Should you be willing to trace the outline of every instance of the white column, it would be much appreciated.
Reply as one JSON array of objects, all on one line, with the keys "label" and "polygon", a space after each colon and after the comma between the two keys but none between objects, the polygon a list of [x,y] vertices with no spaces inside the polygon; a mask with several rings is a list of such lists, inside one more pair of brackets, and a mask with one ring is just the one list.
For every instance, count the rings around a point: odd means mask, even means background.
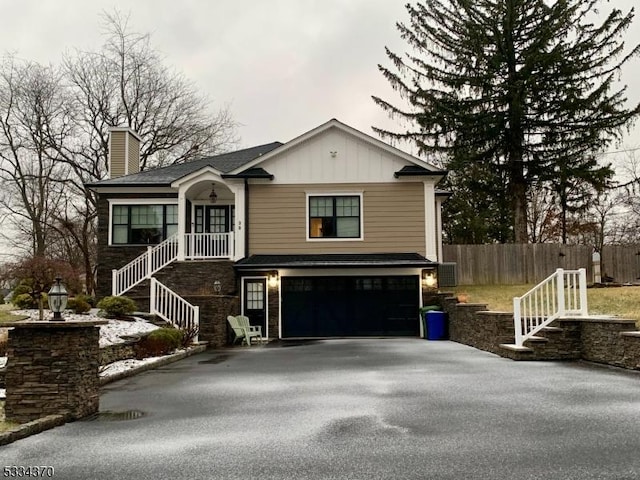
[{"label": "white column", "polygon": [[435,195],[435,188],[433,182],[425,181],[424,186],[425,216],[425,255],[427,259],[437,261],[438,259],[438,254],[436,238],[437,234],[436,206]]},{"label": "white column", "polygon": [[185,186],[181,186],[178,195],[178,244],[177,261],[185,261],[185,242],[186,224],[187,214],[186,209],[187,207]]},{"label": "white column", "polygon": [[245,231],[246,227],[245,210],[245,187],[243,182],[241,183],[229,183],[228,186],[234,195],[235,215],[234,234],[235,246],[233,260],[237,261],[245,256]]},{"label": "white column", "polygon": [[442,198],[436,197],[436,208],[435,212],[436,216],[436,240],[435,238],[437,249],[437,257],[433,259],[434,261],[441,262],[443,261],[443,252],[442,241],[443,237],[442,232]]}]

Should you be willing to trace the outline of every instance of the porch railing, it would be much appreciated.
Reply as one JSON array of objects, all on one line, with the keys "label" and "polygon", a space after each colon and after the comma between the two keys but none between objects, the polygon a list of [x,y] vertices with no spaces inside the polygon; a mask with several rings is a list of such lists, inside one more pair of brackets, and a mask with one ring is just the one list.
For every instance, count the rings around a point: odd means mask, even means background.
[{"label": "porch railing", "polygon": [[[199,328],[199,307],[191,304],[167,287],[152,277],[150,284],[150,313],[157,315],[166,321],[171,323],[181,330],[193,330]],[[197,329],[193,341],[198,342]]]},{"label": "porch railing", "polygon": [[163,268],[170,263],[177,259],[178,251],[178,235],[174,234],[156,246],[149,246],[146,252],[136,258],[123,267],[117,270],[112,270],[112,295],[115,296],[121,295],[144,280],[149,278],[156,272]]},{"label": "porch railing", "polygon": [[565,316],[588,316],[586,269],[572,270],[557,269],[553,274],[521,297],[515,297],[513,301],[514,309],[515,344],[521,348],[524,341],[534,336],[541,330],[555,320]]},{"label": "porch railing", "polygon": [[232,231],[227,233],[186,233],[184,244],[185,259],[231,258],[234,256],[234,235]]}]

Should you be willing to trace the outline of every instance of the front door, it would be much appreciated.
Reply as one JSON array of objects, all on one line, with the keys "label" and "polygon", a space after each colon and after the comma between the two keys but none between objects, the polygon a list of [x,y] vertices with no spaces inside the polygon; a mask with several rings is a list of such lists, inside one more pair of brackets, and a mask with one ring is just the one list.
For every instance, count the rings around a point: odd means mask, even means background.
[{"label": "front door", "polygon": [[267,304],[266,291],[266,278],[260,278],[254,279],[246,278],[243,281],[243,314],[249,317],[251,325],[261,326],[263,336],[267,337],[266,322],[266,308]]},{"label": "front door", "polygon": [[195,205],[195,233],[225,233],[233,231],[234,217],[234,205]]}]

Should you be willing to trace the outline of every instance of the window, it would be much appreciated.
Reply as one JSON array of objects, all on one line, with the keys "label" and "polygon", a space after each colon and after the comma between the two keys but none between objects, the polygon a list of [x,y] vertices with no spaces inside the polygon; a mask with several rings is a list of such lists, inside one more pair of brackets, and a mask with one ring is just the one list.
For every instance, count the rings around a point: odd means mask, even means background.
[{"label": "window", "polygon": [[112,244],[157,244],[177,232],[178,222],[178,205],[114,205],[112,213]]},{"label": "window", "polygon": [[361,208],[361,200],[360,196],[309,196],[309,238],[361,238]]}]

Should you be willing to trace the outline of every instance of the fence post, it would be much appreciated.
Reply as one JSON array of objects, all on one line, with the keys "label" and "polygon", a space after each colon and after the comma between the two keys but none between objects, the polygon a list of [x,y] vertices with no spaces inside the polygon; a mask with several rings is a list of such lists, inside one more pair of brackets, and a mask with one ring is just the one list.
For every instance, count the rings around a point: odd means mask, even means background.
[{"label": "fence post", "polygon": [[199,329],[200,329],[199,324],[200,326],[200,307],[196,305],[195,307],[194,305],[194,326],[192,327],[197,328],[198,333],[194,336],[193,341],[193,342],[197,343],[198,341]]},{"label": "fence post", "polygon": [[147,257],[146,261],[147,265],[146,271],[147,269],[146,278],[151,278],[152,272],[152,256],[153,258],[152,251],[153,247],[148,245],[147,250]]},{"label": "fence post", "polygon": [[565,300],[565,292],[564,271],[561,267],[556,270],[556,279],[557,299],[558,313],[560,317],[564,316],[566,311]]},{"label": "fence post", "polygon": [[151,277],[150,280],[150,304],[149,308],[150,310],[149,314],[155,314],[156,312],[156,287],[157,281],[155,277]]},{"label": "fence post", "polygon": [[580,306],[581,316],[588,316],[588,309],[587,290],[587,286],[586,269],[582,268],[578,270],[579,272]]},{"label": "fence post", "polygon": [[523,347],[522,330],[521,307],[520,297],[514,297],[513,302],[514,319],[515,339],[515,344],[520,347]]},{"label": "fence post", "polygon": [[118,292],[117,285],[117,269],[112,269],[112,296],[117,296]]}]

